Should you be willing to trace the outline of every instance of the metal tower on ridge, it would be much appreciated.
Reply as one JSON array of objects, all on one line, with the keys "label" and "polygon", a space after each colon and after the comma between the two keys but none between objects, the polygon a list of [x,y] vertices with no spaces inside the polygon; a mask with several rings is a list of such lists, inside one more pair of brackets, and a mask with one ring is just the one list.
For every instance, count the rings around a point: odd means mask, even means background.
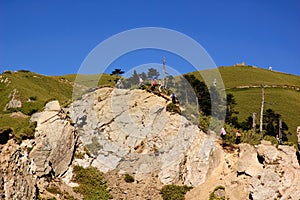
[{"label": "metal tower on ridge", "polygon": [[165,80],[166,68],[165,70],[166,59],[164,56],[162,59],[162,65],[163,63],[162,68],[162,83],[164,87],[165,85]]}]

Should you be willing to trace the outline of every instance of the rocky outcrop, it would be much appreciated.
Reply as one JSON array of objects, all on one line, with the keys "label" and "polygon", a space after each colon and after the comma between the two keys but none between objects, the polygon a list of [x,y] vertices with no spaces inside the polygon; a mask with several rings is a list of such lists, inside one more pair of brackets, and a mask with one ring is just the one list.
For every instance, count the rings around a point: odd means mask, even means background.
[{"label": "rocky outcrop", "polygon": [[[73,103],[69,111],[73,120],[78,128],[80,140],[93,156],[93,161],[85,161],[74,160],[79,164],[90,163],[101,171],[106,172],[116,169],[138,174],[149,174],[155,171],[159,171],[158,177],[163,184],[178,183],[183,183],[194,186],[204,181],[208,170],[209,160],[210,154],[213,150],[214,146],[213,138],[208,136],[185,118],[177,114],[172,114],[166,111],[166,100],[151,93],[141,90],[128,90],[107,88],[103,88],[87,94],[79,100]],[[194,173],[199,171],[203,173]]]},{"label": "rocky outcrop", "polygon": [[[297,193],[290,193],[288,187],[298,190],[300,185],[295,178],[299,171],[295,150],[290,147],[281,146],[277,149],[266,142],[256,147],[246,144],[240,144],[236,153],[226,153],[216,141],[214,136],[207,135],[183,117],[177,114],[168,113],[165,108],[168,102],[164,99],[142,90],[130,90],[103,88],[85,95],[81,99],[73,103],[70,109],[71,117],[79,130],[80,140],[92,156],[81,159],[75,159],[74,163],[84,166],[93,165],[101,171],[106,172],[116,169],[123,173],[128,172],[135,174],[139,177],[146,176],[154,172],[158,172],[158,178],[164,184],[177,183],[193,186],[199,186],[201,193],[211,191],[220,184],[226,187],[226,197],[233,199],[246,199],[250,196],[254,199],[270,199],[282,196],[293,199],[298,198]],[[199,199],[199,194],[191,192],[190,199]],[[289,171],[282,174],[282,171]],[[288,185],[288,178],[291,183]],[[293,163],[292,167],[289,163]]]},{"label": "rocky outcrop", "polygon": [[[115,198],[142,199],[149,198],[160,199],[159,190],[163,184],[183,184],[195,187],[186,195],[186,199],[209,199],[209,193],[219,186],[223,186],[225,190],[215,190],[215,194],[232,200],[249,199],[300,199],[300,167],[296,157],[296,150],[292,147],[281,145],[277,148],[265,141],[256,146],[245,144],[236,145],[233,152],[225,152],[214,135],[207,135],[181,115],[166,112],[166,107],[168,100],[142,90],[129,90],[106,88],[102,88],[86,94],[80,99],[72,103],[68,109],[63,110],[57,100],[47,103],[43,112],[37,113],[31,117],[31,121],[36,121],[37,125],[34,139],[23,141],[20,145],[11,140],[7,140],[7,134],[3,135],[5,140],[0,146],[0,199],[37,199],[38,193],[52,198],[54,195],[49,193],[46,189],[51,184],[71,194],[72,188],[79,185],[74,182],[72,171],[74,165],[80,165],[84,167],[93,166],[105,173],[110,187]],[[125,183],[123,176],[126,172],[134,175],[135,183]],[[49,183],[48,177],[56,178],[54,182]]]},{"label": "rocky outcrop", "polygon": [[221,150],[219,151],[213,151],[218,155],[214,157],[211,157],[212,161],[217,160],[217,165],[211,167],[212,174],[210,173],[204,183],[194,189],[187,194],[186,199],[204,200],[209,198],[209,193],[219,186],[225,186],[225,197],[232,200],[247,199],[259,200],[288,199],[298,200],[300,197],[300,178],[300,167],[297,161],[296,155],[296,151],[293,147],[281,145],[277,148],[271,145],[271,143],[263,141],[260,145],[254,147],[248,144],[240,144],[236,152],[232,153],[227,153]]},{"label": "rocky outcrop", "polygon": [[16,95],[18,92],[15,88],[12,93],[12,94],[9,95],[9,99],[10,97],[11,99],[5,107],[4,110],[10,109],[13,108],[21,108],[22,106],[22,102],[16,98]]},{"label": "rocky outcrop", "polygon": [[50,176],[58,177],[62,175],[68,168],[71,163],[77,139],[77,135],[75,129],[70,120],[61,108],[58,101],[53,101],[46,104],[44,111],[33,115],[31,120],[37,122],[37,125],[35,135],[35,139],[29,140],[24,140],[21,144],[17,144],[14,140],[10,140],[0,148],[0,193],[1,199],[37,199],[40,192],[46,191],[44,189],[49,185],[49,181],[46,181],[45,176],[52,177]]},{"label": "rocky outcrop", "polygon": [[239,147],[239,157],[237,165],[237,173],[240,174],[244,173],[246,175],[252,177],[259,175],[262,171],[263,169],[263,165],[259,163],[257,155],[257,152],[254,146],[247,144],[240,144]]},{"label": "rocky outcrop", "polygon": [[26,199],[37,199],[37,195],[38,191],[35,177],[31,174],[30,167],[30,162],[28,158],[28,150],[23,146],[16,144],[13,140],[9,140],[7,144],[0,146],[0,178],[0,193],[1,199],[13,200]]},{"label": "rocky outcrop", "polygon": [[253,177],[250,181],[250,194],[253,199],[274,199],[278,198],[285,199],[293,199],[297,200],[300,199],[300,167],[296,157],[296,150],[292,147],[283,145],[279,145],[278,149],[271,145],[262,144],[257,146],[257,150],[258,154],[261,158],[264,166],[264,170],[260,173]]},{"label": "rocky outcrop", "polygon": [[35,134],[35,138],[36,145],[31,151],[29,156],[32,162],[32,165],[38,177],[46,175],[52,172],[57,176],[62,175],[68,168],[71,162],[73,155],[77,138],[77,133],[76,135],[75,129],[71,122],[61,108],[58,101],[54,101],[47,103],[43,112],[37,113],[32,116],[31,121],[36,121],[37,125]]}]

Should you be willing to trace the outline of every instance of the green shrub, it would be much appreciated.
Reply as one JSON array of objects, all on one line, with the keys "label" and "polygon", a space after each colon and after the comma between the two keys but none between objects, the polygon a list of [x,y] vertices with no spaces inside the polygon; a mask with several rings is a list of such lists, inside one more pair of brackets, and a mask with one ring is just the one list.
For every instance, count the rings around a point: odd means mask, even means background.
[{"label": "green shrub", "polygon": [[293,142],[289,142],[285,141],[284,143],[283,141],[283,145],[293,146],[297,151],[298,149],[298,145]]},{"label": "green shrub", "polygon": [[66,192],[63,197],[65,198],[63,199],[70,200],[75,200],[77,199],[72,196],[67,192]]},{"label": "green shrub", "polygon": [[75,152],[75,153],[74,157],[79,159],[83,159],[84,157],[84,153],[80,152]]},{"label": "green shrub", "polygon": [[56,200],[56,198],[55,197],[51,198],[47,198],[40,195],[39,195],[37,199],[40,200]]},{"label": "green shrub", "polygon": [[125,174],[124,178],[125,182],[130,183],[134,182],[135,181],[134,177],[129,174]]},{"label": "green shrub", "polygon": [[232,126],[233,125],[226,124],[224,126],[226,133],[227,133],[225,138],[223,142],[223,144],[230,145],[236,144],[235,143],[236,135],[235,131],[237,129]]},{"label": "green shrub", "polygon": [[29,70],[21,69],[19,70],[17,70],[17,72],[21,72],[26,73],[31,72]]},{"label": "green shrub", "polygon": [[18,109],[20,111],[25,114],[30,116],[35,113],[39,110],[39,107],[33,102],[26,102],[24,103],[23,103],[22,107]]},{"label": "green shrub", "polygon": [[30,100],[35,101],[37,100],[37,96],[33,96],[29,97]]},{"label": "green shrub", "polygon": [[60,190],[58,188],[54,187],[50,187],[46,188],[47,191],[53,194],[57,194],[61,195],[62,194]]},{"label": "green shrub", "polygon": [[211,117],[209,116],[205,116],[203,112],[200,112],[199,121],[199,125],[200,129],[204,131],[205,132],[207,132],[209,130],[210,120]]},{"label": "green shrub", "polygon": [[106,181],[104,180],[103,173],[99,172],[96,168],[92,167],[84,168],[80,166],[76,166],[73,168],[74,176],[74,181],[78,183],[80,185],[77,187],[73,188],[74,192],[76,192],[82,194],[84,198],[84,200],[96,200],[100,199],[105,200],[111,199],[112,197],[107,189]]},{"label": "green shrub", "polygon": [[31,139],[34,138],[35,129],[37,125],[37,122],[31,122],[28,120],[26,120],[23,124],[16,129],[14,133],[14,137],[16,138],[18,142],[21,142],[21,140],[27,139]]},{"label": "green shrub", "polygon": [[187,192],[191,189],[192,189],[192,187],[184,186],[186,185],[182,186],[175,185],[171,184],[173,185],[166,185],[162,188],[160,193],[161,193],[163,200],[184,200],[184,197]]},{"label": "green shrub", "polygon": [[8,70],[6,70],[2,73],[5,74],[12,74],[12,71]]},{"label": "green shrub", "polygon": [[273,144],[271,145],[278,145],[278,141],[277,140],[274,136],[266,135],[264,136],[264,140],[269,141]]},{"label": "green shrub", "polygon": [[242,134],[241,140],[243,143],[247,143],[252,145],[256,145],[260,144],[260,143],[262,139],[262,134],[258,133],[254,132],[256,131],[248,130],[250,131],[244,131],[240,134]]},{"label": "green shrub", "polygon": [[176,113],[181,114],[181,110],[180,110],[179,106],[175,105],[177,104],[169,103],[166,108],[166,111],[173,113]]},{"label": "green shrub", "polygon": [[224,190],[225,192],[225,187],[221,186],[217,186],[214,190],[214,191],[210,193],[209,200],[225,200],[225,197],[223,196],[217,196],[216,197],[215,192],[219,190]]},{"label": "green shrub", "polygon": [[[256,145],[260,144],[260,143],[263,138],[263,134],[257,133],[255,131],[249,130],[247,131],[241,131],[241,142],[243,143],[247,143],[252,145]],[[224,143],[228,145],[232,145],[235,144],[236,135],[235,131],[237,129],[231,125],[227,124],[225,124],[224,127],[227,133],[225,138]]]}]

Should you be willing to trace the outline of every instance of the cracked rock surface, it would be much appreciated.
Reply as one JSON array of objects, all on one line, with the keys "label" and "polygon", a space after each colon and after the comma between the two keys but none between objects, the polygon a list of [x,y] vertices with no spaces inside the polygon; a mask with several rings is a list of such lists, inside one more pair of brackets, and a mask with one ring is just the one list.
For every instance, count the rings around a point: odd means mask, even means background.
[{"label": "cracked rock surface", "polygon": [[[148,174],[155,171],[160,171],[158,175],[161,182],[166,184],[171,183],[183,183],[194,186],[204,181],[208,170],[209,163],[208,159],[215,146],[212,138],[208,136],[185,118],[177,114],[172,114],[166,111],[166,106],[168,102],[163,98],[159,97],[154,94],[141,90],[132,90],[105,88],[102,88],[90,93],[86,94],[79,100],[74,102],[70,108],[69,112],[79,131],[79,138],[83,145],[85,145],[94,158],[91,165],[103,172],[107,172],[115,169],[128,172],[142,174]],[[193,173],[199,170],[204,173]]]}]

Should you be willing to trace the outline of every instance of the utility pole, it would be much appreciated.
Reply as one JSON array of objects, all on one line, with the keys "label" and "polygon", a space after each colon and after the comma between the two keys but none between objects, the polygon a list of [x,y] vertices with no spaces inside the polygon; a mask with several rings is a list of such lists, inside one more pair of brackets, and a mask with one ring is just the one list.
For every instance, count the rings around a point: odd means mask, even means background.
[{"label": "utility pole", "polygon": [[265,98],[264,97],[264,83],[262,83],[262,101],[261,106],[260,121],[260,133],[262,133],[263,125],[263,119],[264,105]]},{"label": "utility pole", "polygon": [[281,142],[282,140],[282,120],[280,117],[279,122],[279,138]]},{"label": "utility pole", "polygon": [[166,68],[165,70],[166,59],[164,56],[162,59],[162,65],[163,63],[162,68],[162,84],[164,88],[165,86],[165,80]]},{"label": "utility pole", "polygon": [[258,113],[252,113],[252,130],[255,131],[256,127],[256,114]]}]

